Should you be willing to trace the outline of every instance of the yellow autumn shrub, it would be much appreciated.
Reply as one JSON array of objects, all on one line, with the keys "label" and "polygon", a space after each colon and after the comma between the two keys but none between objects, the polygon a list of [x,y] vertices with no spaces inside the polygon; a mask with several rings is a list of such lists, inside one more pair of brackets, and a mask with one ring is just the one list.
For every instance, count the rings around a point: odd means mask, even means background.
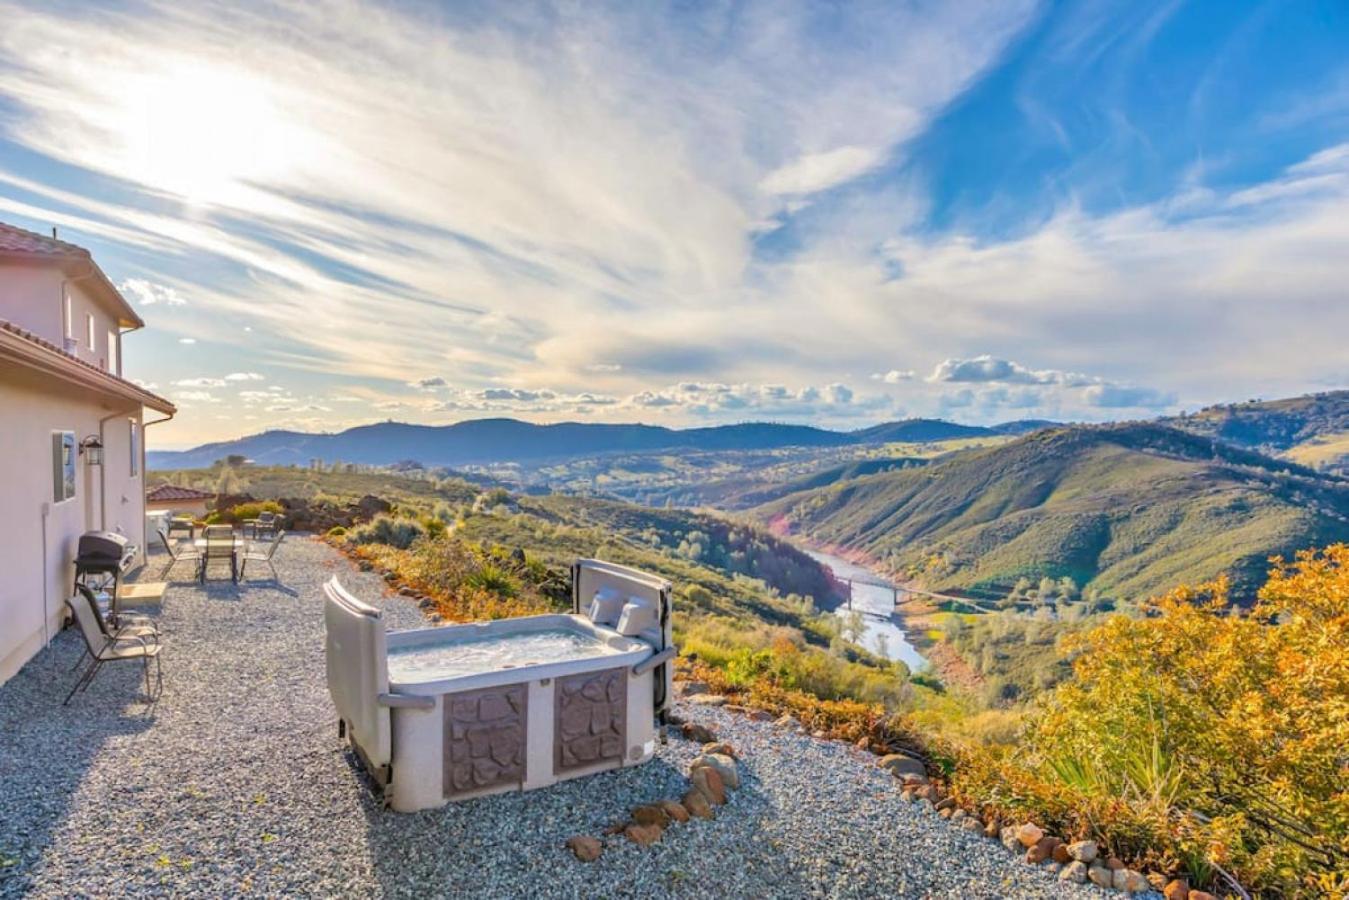
[{"label": "yellow autumn shrub", "polygon": [[1073,641],[1074,677],[1056,689],[1029,734],[1041,774],[1089,797],[1119,799],[1169,825],[1169,842],[1184,865],[1200,875],[1208,868],[1281,894],[1319,894],[1349,880],[1349,545],[1339,544],[1320,551],[1301,552],[1291,564],[1277,559],[1253,609],[1244,614],[1231,608],[1226,581],[1176,589],[1153,603],[1140,618],[1117,616]]}]

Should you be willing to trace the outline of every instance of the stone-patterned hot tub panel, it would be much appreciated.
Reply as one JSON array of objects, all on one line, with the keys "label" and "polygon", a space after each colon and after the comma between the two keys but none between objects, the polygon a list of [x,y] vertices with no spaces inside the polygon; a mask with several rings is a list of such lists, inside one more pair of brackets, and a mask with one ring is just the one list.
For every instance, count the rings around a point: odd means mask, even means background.
[{"label": "stone-patterned hot tub panel", "polygon": [[554,731],[554,773],[558,774],[607,762],[622,761],[627,745],[628,668],[616,668],[561,677],[556,680]]},{"label": "stone-patterned hot tub panel", "polygon": [[526,776],[528,690],[526,685],[517,684],[452,694],[445,697],[445,767],[443,783],[446,797],[452,797],[505,784],[522,785]]}]

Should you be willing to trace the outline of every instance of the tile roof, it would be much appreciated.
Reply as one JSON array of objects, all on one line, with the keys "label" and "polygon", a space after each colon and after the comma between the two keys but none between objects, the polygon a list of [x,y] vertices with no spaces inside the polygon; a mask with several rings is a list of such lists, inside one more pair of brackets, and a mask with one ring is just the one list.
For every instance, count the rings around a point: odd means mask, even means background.
[{"label": "tile roof", "polygon": [[0,222],[0,253],[47,256],[54,257],[68,257],[72,256],[86,258],[90,256],[89,251],[76,245]]},{"label": "tile roof", "polygon": [[147,501],[169,501],[202,500],[212,499],[217,495],[213,493],[169,484],[162,484],[149,491],[146,497]]},{"label": "tile roof", "polygon": [[0,331],[14,335],[28,343],[60,355],[63,363],[89,371],[108,381],[111,387],[123,394],[132,394],[149,401],[146,405],[150,405],[165,412],[177,410],[172,403],[135,383],[80,359],[66,352],[61,348],[29,331],[5,319],[0,319]]}]

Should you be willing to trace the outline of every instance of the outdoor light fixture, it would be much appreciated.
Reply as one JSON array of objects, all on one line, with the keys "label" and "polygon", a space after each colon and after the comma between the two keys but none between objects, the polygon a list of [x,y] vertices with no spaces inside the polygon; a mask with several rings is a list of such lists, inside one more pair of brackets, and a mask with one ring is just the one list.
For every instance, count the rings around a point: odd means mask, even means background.
[{"label": "outdoor light fixture", "polygon": [[84,456],[87,465],[92,466],[103,465],[103,445],[99,437],[95,435],[89,435],[79,445],[80,455]]}]

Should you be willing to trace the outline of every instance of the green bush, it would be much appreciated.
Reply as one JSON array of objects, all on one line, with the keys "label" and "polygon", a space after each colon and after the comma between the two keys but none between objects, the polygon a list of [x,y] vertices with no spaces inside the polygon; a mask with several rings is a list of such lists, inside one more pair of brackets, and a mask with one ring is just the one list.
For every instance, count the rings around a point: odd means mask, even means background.
[{"label": "green bush", "polygon": [[217,510],[209,514],[205,520],[207,524],[239,524],[246,520],[258,518],[262,512],[270,512],[276,514],[282,514],[285,510],[277,501],[246,502],[224,510]]},{"label": "green bush", "polygon": [[327,536],[335,538],[345,536],[348,530],[343,526],[334,526],[327,531]]},{"label": "green bush", "polygon": [[415,519],[398,518],[385,514],[379,514],[369,522],[352,528],[348,533],[348,541],[357,544],[366,544],[375,543],[388,545],[400,549],[408,549],[416,541],[426,535],[426,529]]}]

